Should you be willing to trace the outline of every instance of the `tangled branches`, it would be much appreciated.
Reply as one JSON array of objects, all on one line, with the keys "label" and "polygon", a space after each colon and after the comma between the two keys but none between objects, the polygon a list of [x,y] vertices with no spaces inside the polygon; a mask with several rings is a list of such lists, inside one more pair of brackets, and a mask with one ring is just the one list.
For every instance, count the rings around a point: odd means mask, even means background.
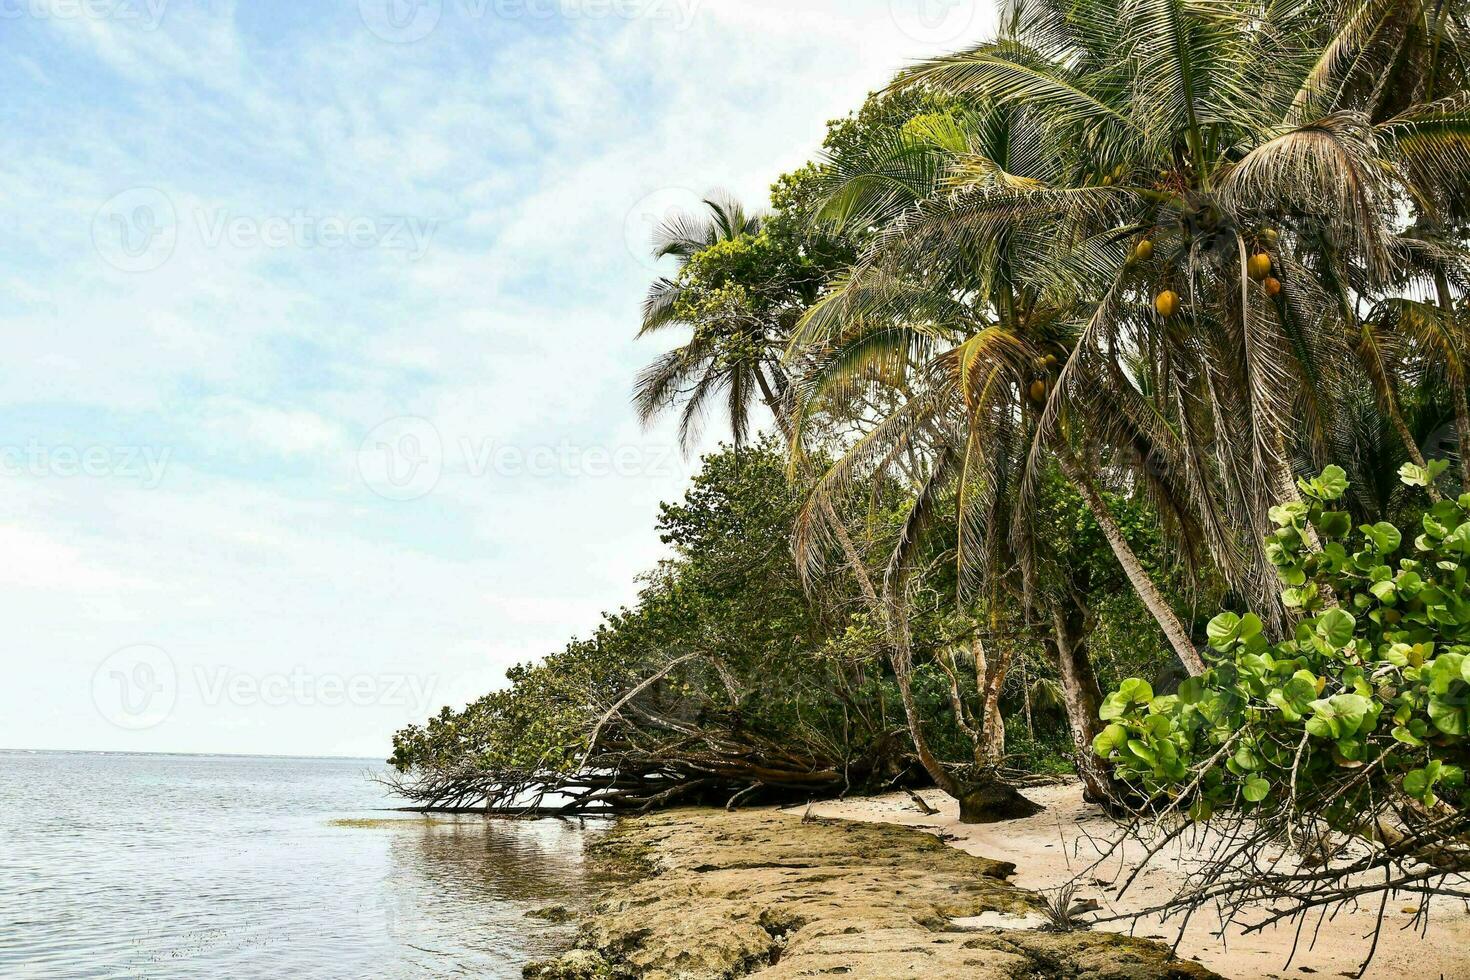
[{"label": "tangled branches", "polygon": [[[601,673],[582,673],[582,683],[573,683],[569,660],[580,660],[575,649],[522,672],[514,689],[490,695],[459,713],[447,711],[424,727],[400,732],[388,786],[421,809],[546,815],[603,814],[651,809],[676,803],[731,805],[756,798],[774,801],[833,796],[893,774],[903,745],[896,733],[857,745],[826,736],[817,728],[801,724],[773,734],[745,723],[741,709],[726,702],[727,687],[741,684],[705,655],[675,657],[639,681],[610,689]],[[618,692],[599,697],[599,689]]]},{"label": "tangled branches", "polygon": [[[1168,902],[1137,914],[1190,915],[1211,906],[1225,923],[1244,922],[1249,932],[1296,919],[1299,933],[1314,912],[1320,921],[1344,907],[1376,900],[1380,923],[1390,897],[1408,894],[1424,900],[1416,916],[1427,917],[1431,896],[1470,899],[1470,827],[1465,776],[1470,750],[1470,494],[1455,501],[1435,499],[1422,516],[1423,533],[1410,537],[1388,522],[1352,529],[1347,515],[1330,508],[1348,489],[1342,470],[1331,467],[1319,477],[1299,482],[1302,499],[1272,509],[1278,529],[1266,547],[1286,586],[1285,603],[1306,613],[1286,642],[1270,643],[1257,617],[1222,613],[1208,627],[1216,662],[1203,677],[1187,680],[1176,694],[1156,698],[1146,681],[1126,680],[1104,703],[1102,716],[1109,724],[1094,742],[1137,807],[1127,835],[1146,844],[1148,859],[1182,837],[1191,840],[1192,871]],[[1428,488],[1444,464],[1405,465],[1404,482]]]}]

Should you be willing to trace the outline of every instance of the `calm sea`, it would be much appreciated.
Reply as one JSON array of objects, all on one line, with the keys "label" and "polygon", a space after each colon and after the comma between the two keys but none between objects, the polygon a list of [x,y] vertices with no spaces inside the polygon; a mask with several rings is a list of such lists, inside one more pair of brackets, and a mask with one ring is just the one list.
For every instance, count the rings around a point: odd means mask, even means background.
[{"label": "calm sea", "polygon": [[584,860],[584,845],[598,829],[553,821],[523,822],[466,817],[429,819],[384,810],[397,804],[367,778],[374,764],[342,760],[0,752],[0,977],[295,978],[519,977],[523,964],[567,945],[570,930],[526,915],[535,908],[577,900],[596,884]]}]

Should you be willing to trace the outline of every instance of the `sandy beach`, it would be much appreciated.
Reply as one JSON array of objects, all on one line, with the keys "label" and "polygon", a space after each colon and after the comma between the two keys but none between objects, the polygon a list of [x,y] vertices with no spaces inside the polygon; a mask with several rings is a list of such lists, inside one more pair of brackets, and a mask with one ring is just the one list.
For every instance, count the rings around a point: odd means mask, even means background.
[{"label": "sandy beach", "polygon": [[[935,790],[921,795],[938,813],[925,815],[906,793],[816,804],[808,808],[680,809],[621,819],[593,848],[610,882],[580,907],[553,907],[538,914],[581,922],[575,948],[561,957],[526,967],[530,980],[710,980],[751,976],[768,980],[833,975],[880,980],[1034,980],[1159,980],[1356,977],[1370,945],[1378,905],[1339,912],[1313,944],[1309,925],[1292,957],[1295,926],[1288,924],[1246,936],[1239,924],[1217,937],[1218,924],[1198,916],[1181,938],[1176,923],[1147,918],[1061,933],[1050,928],[1045,896],[1086,870],[1075,899],[1097,901],[1100,916],[1136,911],[1157,904],[1187,872],[1190,849],[1159,856],[1120,899],[1113,884],[1134,871],[1137,846],[1097,864],[1098,850],[1117,830],[1097,808],[1083,804],[1077,784],[1064,783],[1026,790],[1047,809],[1036,817],[987,825],[962,825],[952,802]],[[1470,979],[1470,915],[1461,903],[1444,902],[1431,909],[1427,933],[1408,929],[1410,902],[1394,901],[1367,978],[1373,980]]]},{"label": "sandy beach", "polygon": [[683,809],[623,819],[594,845],[600,861],[623,880],[604,888],[593,904],[580,910],[544,909],[537,914],[581,919],[576,948],[557,959],[526,968],[531,980],[722,980],[747,976],[773,980],[828,976],[890,980],[1030,980],[1043,977],[1084,980],[1209,980],[1217,975],[1193,961],[1173,958],[1163,944],[1102,932],[1055,932],[1013,926],[1041,919],[1041,897],[1009,882],[1013,865],[949,848],[930,832],[889,824],[804,816],[803,811],[756,808],[729,813],[718,809]]},{"label": "sandy beach", "polygon": [[[1017,871],[1009,880],[1022,888],[1044,892],[1062,885],[1098,860],[1097,840],[1111,839],[1115,826],[1098,808],[1084,805],[1077,783],[1027,789],[1026,795],[1047,808],[1035,817],[989,825],[959,824],[954,802],[935,790],[920,794],[939,814],[927,816],[903,793],[815,805],[813,812],[823,816],[915,827],[938,835],[951,846],[970,854],[1013,862]],[[1322,937],[1313,943],[1311,924],[1304,930],[1294,957],[1290,956],[1297,928],[1290,921],[1248,936],[1237,923],[1218,938],[1219,921],[1193,920],[1186,931],[1178,952],[1233,980],[1255,980],[1316,975],[1355,977],[1368,951],[1379,905],[1375,899],[1356,909],[1343,909],[1323,927]],[[1470,913],[1462,901],[1438,900],[1431,908],[1426,933],[1408,924],[1419,901],[1405,896],[1390,902],[1378,948],[1366,977],[1393,980],[1442,977],[1446,980],[1470,979]],[[1113,895],[1113,882],[1126,877],[1141,850],[1136,845],[1115,855],[1088,875],[1097,879],[1077,892],[1078,899],[1094,899],[1104,908],[1100,915],[1134,911],[1158,904],[1183,877],[1191,852],[1184,846],[1161,853],[1121,899]],[[1138,920],[1132,933],[1172,944],[1178,936],[1178,923],[1151,917]],[[1106,924],[1100,928],[1127,931],[1128,922]]]}]

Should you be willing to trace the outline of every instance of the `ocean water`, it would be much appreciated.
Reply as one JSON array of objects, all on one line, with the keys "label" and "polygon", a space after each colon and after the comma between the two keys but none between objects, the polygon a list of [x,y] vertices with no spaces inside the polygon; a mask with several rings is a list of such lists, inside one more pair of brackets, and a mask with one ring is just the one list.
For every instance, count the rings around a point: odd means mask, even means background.
[{"label": "ocean water", "polygon": [[565,947],[571,931],[526,914],[541,907],[575,901],[597,885],[583,853],[599,824],[494,820],[471,816],[425,818],[389,810],[398,804],[368,778],[374,764],[345,760],[0,752],[0,978],[318,978],[519,977],[524,963]]}]

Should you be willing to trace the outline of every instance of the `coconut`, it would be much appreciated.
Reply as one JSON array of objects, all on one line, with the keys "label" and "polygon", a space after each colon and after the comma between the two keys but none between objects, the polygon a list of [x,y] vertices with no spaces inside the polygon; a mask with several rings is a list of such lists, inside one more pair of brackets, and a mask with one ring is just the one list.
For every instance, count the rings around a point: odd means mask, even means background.
[{"label": "coconut", "polygon": [[1047,387],[1045,382],[1039,379],[1032,382],[1029,388],[1029,395],[1032,401],[1040,403],[1045,400],[1047,392]]},{"label": "coconut", "polygon": [[1272,261],[1270,255],[1264,252],[1260,252],[1250,256],[1247,262],[1247,270],[1251,278],[1258,280],[1262,280],[1269,276],[1272,269]]},{"label": "coconut", "polygon": [[1268,295],[1273,297],[1279,295],[1282,289],[1282,283],[1276,278],[1268,275],[1263,282],[1263,288]]},{"label": "coconut", "polygon": [[1143,238],[1137,242],[1133,253],[1135,258],[1141,261],[1146,261],[1152,256],[1154,247],[1152,242],[1147,238]]},{"label": "coconut", "polygon": [[1157,295],[1155,301],[1155,308],[1159,315],[1166,318],[1173,316],[1179,310],[1179,295],[1172,290],[1166,289]]}]

